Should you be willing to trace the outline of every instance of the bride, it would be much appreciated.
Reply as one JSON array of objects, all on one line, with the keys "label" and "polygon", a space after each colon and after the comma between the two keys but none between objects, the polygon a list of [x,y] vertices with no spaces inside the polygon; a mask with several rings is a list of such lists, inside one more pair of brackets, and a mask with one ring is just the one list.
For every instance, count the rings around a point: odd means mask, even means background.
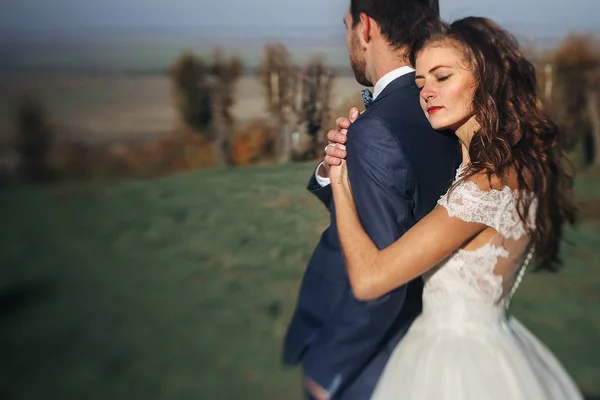
[{"label": "bride", "polygon": [[544,268],[554,268],[559,264],[558,250],[564,224],[573,220],[573,207],[568,196],[572,181],[564,169],[557,128],[544,112],[537,94],[534,66],[522,56],[513,38],[489,19],[469,17],[447,25],[437,20],[420,26],[421,34],[411,52],[411,60],[416,69],[416,83],[421,90],[421,106],[434,129],[452,129],[462,144],[462,162],[452,187],[439,199],[437,207],[391,246],[380,251],[364,231],[355,207],[345,161],[335,162],[330,171],[339,235],[353,292],[359,300],[376,299],[419,276],[424,276],[423,311],[394,351],[371,399],[434,400],[558,400],[582,398],[576,386],[552,353],[521,324],[507,314],[508,305],[532,257]]}]

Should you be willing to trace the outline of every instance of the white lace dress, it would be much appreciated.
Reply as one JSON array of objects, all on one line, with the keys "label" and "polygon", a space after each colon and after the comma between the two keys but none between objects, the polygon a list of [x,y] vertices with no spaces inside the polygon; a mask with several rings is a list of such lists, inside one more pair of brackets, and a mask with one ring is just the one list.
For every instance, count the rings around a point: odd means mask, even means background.
[{"label": "white lace dress", "polygon": [[580,392],[554,355],[518,321],[507,315],[508,304],[523,275],[526,266],[533,254],[529,241],[516,209],[515,193],[507,186],[502,190],[483,191],[471,182],[464,182],[438,200],[439,206],[445,207],[450,216],[472,222],[483,223],[495,229],[498,233],[492,241],[474,250],[459,250],[424,276],[423,310],[394,351],[372,396],[373,400],[560,400],[582,399]]}]

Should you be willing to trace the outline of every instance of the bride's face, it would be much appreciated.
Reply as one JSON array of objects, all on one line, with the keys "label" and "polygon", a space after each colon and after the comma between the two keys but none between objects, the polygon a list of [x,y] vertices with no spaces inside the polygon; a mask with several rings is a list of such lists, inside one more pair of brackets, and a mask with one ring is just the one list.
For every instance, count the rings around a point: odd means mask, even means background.
[{"label": "bride's face", "polygon": [[475,79],[467,63],[464,59],[464,53],[461,47],[448,43],[433,43],[419,52],[416,59],[416,75],[415,82],[421,90],[420,101],[422,108],[431,125],[435,129],[448,129],[457,130],[473,116],[473,98],[476,85]]}]

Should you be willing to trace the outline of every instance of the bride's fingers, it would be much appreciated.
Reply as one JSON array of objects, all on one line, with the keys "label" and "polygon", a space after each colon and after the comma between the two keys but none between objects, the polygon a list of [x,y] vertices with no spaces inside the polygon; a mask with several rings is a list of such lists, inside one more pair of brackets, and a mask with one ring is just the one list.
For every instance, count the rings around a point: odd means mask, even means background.
[{"label": "bride's fingers", "polygon": [[344,145],[338,144],[330,144],[326,146],[325,151],[328,156],[342,159],[346,157],[347,155],[346,147]]},{"label": "bride's fingers", "polygon": [[342,160],[340,158],[328,156],[325,156],[324,159],[325,163],[326,163],[331,166],[337,166],[341,165]]},{"label": "bride's fingers", "polygon": [[340,117],[336,119],[336,130],[346,129],[350,127],[351,123],[350,119],[344,117]]},{"label": "bride's fingers", "polygon": [[330,148],[334,148],[346,151],[346,146],[344,144],[338,143],[334,143],[332,142],[328,144],[329,149]]},{"label": "bride's fingers", "polygon": [[350,122],[353,122],[357,119],[360,114],[360,113],[357,107],[352,107],[349,112],[349,118]]},{"label": "bride's fingers", "polygon": [[330,142],[335,143],[339,143],[343,144],[346,143],[347,139],[345,132],[348,130],[344,129],[343,128],[344,133],[341,132],[336,130],[332,130],[328,131],[327,138]]}]

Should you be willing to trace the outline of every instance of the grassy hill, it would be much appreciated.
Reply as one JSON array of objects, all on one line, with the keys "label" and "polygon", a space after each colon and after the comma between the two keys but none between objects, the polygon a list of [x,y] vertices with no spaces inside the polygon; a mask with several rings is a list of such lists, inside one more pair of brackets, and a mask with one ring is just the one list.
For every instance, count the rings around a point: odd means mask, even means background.
[{"label": "grassy hill", "polygon": [[[0,399],[301,399],[298,372],[281,369],[279,362],[281,342],[295,302],[302,272],[316,242],[328,222],[326,210],[304,188],[313,165],[294,164],[236,169],[207,170],[156,180],[117,183],[66,184],[47,188],[27,187],[4,189],[0,192],[0,381]],[[589,219],[567,234],[576,246],[565,248],[564,257],[568,268],[559,274],[529,274],[513,301],[513,312],[555,352],[586,393],[600,395],[600,269],[600,221]],[[578,180],[579,197],[591,204],[600,197],[600,183],[590,180]]]}]

